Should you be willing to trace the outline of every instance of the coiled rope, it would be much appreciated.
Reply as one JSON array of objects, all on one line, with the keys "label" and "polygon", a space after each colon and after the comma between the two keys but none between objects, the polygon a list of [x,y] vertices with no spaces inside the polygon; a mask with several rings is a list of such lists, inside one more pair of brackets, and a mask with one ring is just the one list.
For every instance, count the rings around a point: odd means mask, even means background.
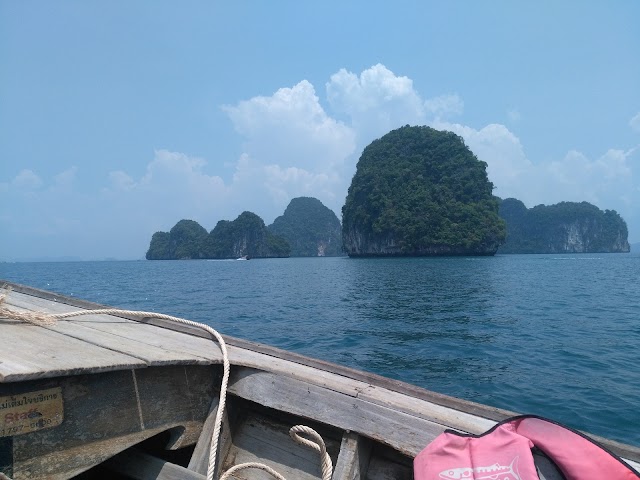
[{"label": "coiled rope", "polygon": [[[223,367],[223,376],[220,388],[220,395],[211,440],[207,473],[207,480],[213,480],[215,471],[218,446],[226,400],[230,367],[226,345],[222,336],[213,328],[204,324],[168,315],[152,312],[118,309],[106,309],[84,310],[54,314],[34,311],[16,312],[5,307],[5,300],[12,289],[5,287],[5,292],[0,297],[0,317],[24,321],[41,326],[53,325],[59,320],[85,315],[123,315],[144,318],[156,318],[166,320],[199,328],[207,332],[215,338],[222,353]],[[290,436],[297,442],[319,452],[321,457],[322,480],[331,480],[333,466],[330,458],[326,451],[326,447],[322,438],[316,431],[309,427],[300,425],[290,428]],[[250,468],[261,469],[269,473],[279,480],[287,480],[270,467],[260,463],[250,462],[231,467],[218,480],[225,480],[239,470]],[[309,436],[314,440],[309,440],[301,437],[300,432]]]}]

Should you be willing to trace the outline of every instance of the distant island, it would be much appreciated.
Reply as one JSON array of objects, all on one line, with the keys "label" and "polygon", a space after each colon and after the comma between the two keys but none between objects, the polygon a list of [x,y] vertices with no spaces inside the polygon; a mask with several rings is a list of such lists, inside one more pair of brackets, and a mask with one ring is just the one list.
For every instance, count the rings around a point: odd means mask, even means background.
[{"label": "distant island", "polygon": [[551,206],[539,205],[529,209],[519,200],[511,198],[500,201],[499,214],[507,223],[507,235],[505,243],[499,248],[498,253],[628,253],[630,249],[627,226],[625,222],[615,210],[601,210],[588,202],[562,202]]},{"label": "distant island", "polygon": [[262,219],[254,213],[245,211],[233,221],[220,220],[210,234],[194,220],[181,220],[168,232],[157,232],[153,234],[146,256],[147,260],[202,259],[264,258],[283,257],[288,257],[290,253],[290,246],[283,238],[273,234],[267,229]]},{"label": "distant island", "polygon": [[334,256],[343,254],[340,233],[341,229],[340,222],[334,213],[317,199],[308,197],[299,197],[292,200],[282,216],[277,217],[273,224],[267,227],[259,216],[251,212],[245,211],[233,221],[221,220],[210,233],[194,220],[181,220],[168,232],[157,232],[153,234],[146,256],[147,260],[206,259],[262,258],[277,258],[293,256]]},{"label": "distant island", "polygon": [[291,248],[291,257],[337,256],[342,255],[341,224],[335,213],[324,205],[317,199],[309,197],[299,197],[291,200],[283,215],[276,218],[268,228],[270,232],[283,238],[288,242]]},{"label": "distant island", "polygon": [[418,127],[404,126],[385,135],[365,148],[360,158],[342,211],[343,217],[342,233],[344,248],[348,256],[419,256],[458,255],[494,255],[506,236],[505,222],[498,216],[498,199],[492,195],[493,185],[487,178],[486,163],[478,160],[458,135],[424,126]]},{"label": "distant island", "polygon": [[425,127],[406,126],[390,132],[366,147],[360,158],[342,210],[343,224],[332,211],[315,198],[301,197],[292,199],[283,214],[267,227],[258,215],[246,210],[233,221],[221,220],[210,233],[194,220],[181,220],[168,232],[153,233],[146,256],[147,260],[191,259],[212,259],[335,256],[346,254],[352,257],[484,255],[526,253],[585,253],[630,252],[627,224],[615,210],[602,210],[587,202],[563,202],[550,206],[539,205],[529,209],[520,200],[509,198],[502,200],[492,194],[493,184],[488,180],[485,162],[479,161],[457,134]]}]

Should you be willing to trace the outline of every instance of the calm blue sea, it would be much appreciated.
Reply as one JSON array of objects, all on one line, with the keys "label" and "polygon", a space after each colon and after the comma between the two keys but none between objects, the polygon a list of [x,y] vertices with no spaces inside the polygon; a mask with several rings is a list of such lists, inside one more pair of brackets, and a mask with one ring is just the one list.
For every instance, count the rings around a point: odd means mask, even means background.
[{"label": "calm blue sea", "polygon": [[277,259],[243,261],[164,261],[37,263],[0,263],[0,278],[117,307],[158,311],[207,323],[226,334],[257,341],[409,382],[431,390],[519,412],[539,414],[600,435],[640,446],[640,254],[584,254],[580,255],[511,255],[471,258],[362,259],[337,258]]}]

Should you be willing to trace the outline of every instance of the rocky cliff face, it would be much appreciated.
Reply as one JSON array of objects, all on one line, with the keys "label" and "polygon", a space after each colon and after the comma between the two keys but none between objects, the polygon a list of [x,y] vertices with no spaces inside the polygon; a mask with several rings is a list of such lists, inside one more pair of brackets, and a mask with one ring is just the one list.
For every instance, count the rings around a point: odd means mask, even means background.
[{"label": "rocky cliff face", "polygon": [[627,226],[617,212],[610,210],[603,211],[586,202],[577,203],[565,202],[550,206],[540,205],[528,210],[520,200],[506,199],[501,202],[500,213],[507,223],[507,236],[505,244],[499,248],[499,253],[626,253],[630,251]]},{"label": "rocky cliff face", "polygon": [[208,248],[207,252],[210,258],[239,258],[243,257],[258,258],[289,257],[290,247],[284,239],[269,232],[261,218],[251,212],[245,211],[233,221],[220,221],[209,235]]},{"label": "rocky cliff face", "polygon": [[626,237],[622,231],[618,231],[613,235],[613,239],[605,244],[600,243],[602,226],[596,221],[592,219],[585,219],[559,225],[560,234],[555,241],[549,242],[549,253],[627,253],[631,250]]},{"label": "rocky cliff face", "polygon": [[372,235],[366,235],[356,229],[352,228],[343,233],[343,240],[348,247],[349,256],[356,257],[412,256],[491,256],[495,254],[499,245],[497,241],[487,245],[476,245],[472,248],[462,246],[442,245],[424,245],[411,250],[403,248],[402,244],[391,235],[378,236]]}]

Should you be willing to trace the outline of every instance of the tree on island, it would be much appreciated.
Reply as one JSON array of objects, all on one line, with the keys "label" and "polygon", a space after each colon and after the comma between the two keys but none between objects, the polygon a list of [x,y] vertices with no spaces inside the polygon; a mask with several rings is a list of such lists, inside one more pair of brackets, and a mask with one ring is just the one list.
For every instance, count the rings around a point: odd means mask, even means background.
[{"label": "tree on island", "polygon": [[498,199],[492,195],[493,185],[487,178],[486,163],[478,160],[465,144],[462,138],[451,132],[438,131],[429,127],[414,127],[406,126],[390,132],[366,147],[360,159],[343,208],[343,241],[346,252],[351,256],[422,255],[493,255],[504,240],[506,233],[505,223],[498,215]]}]

